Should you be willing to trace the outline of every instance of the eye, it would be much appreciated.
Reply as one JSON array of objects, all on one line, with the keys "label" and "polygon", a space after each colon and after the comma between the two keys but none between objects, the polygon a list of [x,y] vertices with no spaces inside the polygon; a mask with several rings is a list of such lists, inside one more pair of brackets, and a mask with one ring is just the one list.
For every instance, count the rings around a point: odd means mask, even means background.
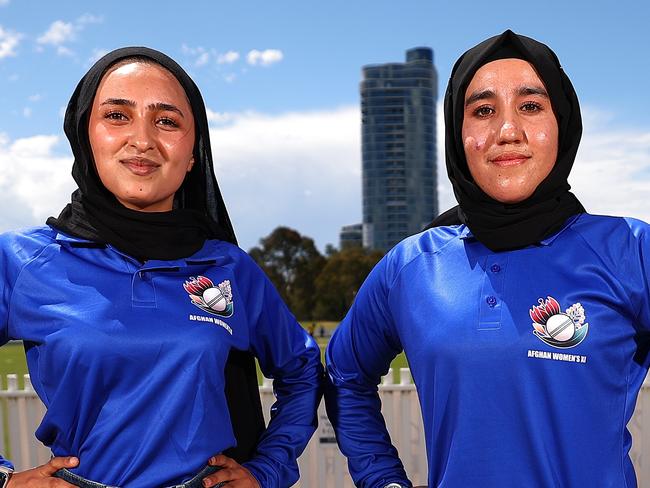
[{"label": "eye", "polygon": [[542,110],[542,105],[536,102],[525,102],[525,103],[521,105],[521,110],[525,112],[537,112]]},{"label": "eye", "polygon": [[128,120],[125,114],[119,111],[109,111],[105,113],[104,118],[109,120],[122,121]]},{"label": "eye", "polygon": [[165,116],[158,118],[157,123],[158,124],[168,128],[175,128],[179,127],[179,124],[173,119],[169,117]]},{"label": "eye", "polygon": [[487,117],[491,115],[495,112],[493,108],[490,106],[486,105],[482,105],[474,110],[473,114],[478,117],[483,118]]}]

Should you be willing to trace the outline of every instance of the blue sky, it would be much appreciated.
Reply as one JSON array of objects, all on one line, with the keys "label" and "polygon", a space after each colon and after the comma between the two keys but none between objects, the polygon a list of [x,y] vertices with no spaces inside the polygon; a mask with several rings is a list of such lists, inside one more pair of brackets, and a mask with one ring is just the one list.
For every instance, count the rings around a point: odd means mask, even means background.
[{"label": "blue sky", "polygon": [[[243,248],[248,248],[279,224],[289,225],[316,239],[319,246],[337,242],[339,226],[360,221],[359,88],[361,65],[403,60],[405,49],[422,45],[433,47],[441,94],[454,61],[467,48],[507,27],[545,42],[556,51],[575,86],[584,109],[585,135],[572,180],[573,188],[591,211],[649,217],[645,202],[650,186],[650,120],[645,111],[650,103],[650,8],[647,2],[552,1],[535,4],[518,1],[484,2],[459,2],[359,0],[299,1],[206,1],[188,2],[118,1],[108,2],[0,0],[0,159],[0,231],[41,222],[46,216],[58,213],[74,186],[69,176],[71,157],[62,129],[62,110],[79,79],[100,53],[125,45],[146,45],[164,51],[182,64],[196,80],[211,112],[213,145],[219,180]],[[444,173],[440,176],[441,208],[453,204]]]}]

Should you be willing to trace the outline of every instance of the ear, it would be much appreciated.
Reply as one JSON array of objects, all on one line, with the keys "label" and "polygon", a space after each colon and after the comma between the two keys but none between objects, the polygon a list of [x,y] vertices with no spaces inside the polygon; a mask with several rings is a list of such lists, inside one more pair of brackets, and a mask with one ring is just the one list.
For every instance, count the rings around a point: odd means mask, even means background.
[{"label": "ear", "polygon": [[195,161],[193,156],[192,156],[189,161],[187,168],[187,172],[189,173],[192,169],[194,165]]}]

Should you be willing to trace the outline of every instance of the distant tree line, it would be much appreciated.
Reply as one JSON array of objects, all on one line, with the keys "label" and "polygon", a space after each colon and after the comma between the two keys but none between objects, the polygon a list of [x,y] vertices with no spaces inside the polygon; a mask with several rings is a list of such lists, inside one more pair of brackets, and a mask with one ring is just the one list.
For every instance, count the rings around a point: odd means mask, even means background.
[{"label": "distant tree line", "polygon": [[341,320],[349,308],[359,288],[371,270],[384,254],[378,251],[372,251],[359,247],[348,247],[339,250],[328,244],[324,255],[319,252],[312,239],[286,227],[278,227],[268,236],[260,239],[260,244],[249,251],[250,255],[266,273],[298,320]]}]

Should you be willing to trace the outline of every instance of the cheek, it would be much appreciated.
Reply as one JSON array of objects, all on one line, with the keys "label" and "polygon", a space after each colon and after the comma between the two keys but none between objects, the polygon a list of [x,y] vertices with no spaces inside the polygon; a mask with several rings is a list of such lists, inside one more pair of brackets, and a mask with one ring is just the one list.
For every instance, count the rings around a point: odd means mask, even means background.
[{"label": "cheek", "polygon": [[470,152],[479,153],[486,150],[489,143],[492,132],[494,132],[487,127],[476,127],[468,123],[469,126],[464,128],[462,135],[465,152]]},{"label": "cheek", "polygon": [[169,149],[174,149],[180,151],[187,150],[187,147],[193,148],[194,142],[194,137],[193,128],[183,132],[162,132],[158,134],[158,139],[159,143]]},{"label": "cheek", "polygon": [[120,139],[123,137],[122,134],[123,130],[119,128],[107,126],[99,124],[89,129],[89,138],[92,150],[94,155],[109,153],[113,151],[119,143]]},{"label": "cheek", "polygon": [[467,136],[464,140],[464,147],[466,151],[480,151],[483,146],[484,146],[484,142],[478,140],[473,136]]},{"label": "cheek", "polygon": [[483,136],[466,135],[463,141],[465,156],[470,173],[475,180],[480,183],[483,178],[482,175],[485,170],[485,155],[487,147],[487,138]]},{"label": "cheek", "polygon": [[465,136],[463,143],[465,152],[468,160],[470,159],[470,155],[478,154],[484,151],[486,147],[487,138],[485,137]]},{"label": "cheek", "polygon": [[557,156],[558,147],[557,134],[552,128],[540,128],[533,133],[532,143],[534,152],[538,153],[539,161],[544,170],[549,170],[554,166]]}]

